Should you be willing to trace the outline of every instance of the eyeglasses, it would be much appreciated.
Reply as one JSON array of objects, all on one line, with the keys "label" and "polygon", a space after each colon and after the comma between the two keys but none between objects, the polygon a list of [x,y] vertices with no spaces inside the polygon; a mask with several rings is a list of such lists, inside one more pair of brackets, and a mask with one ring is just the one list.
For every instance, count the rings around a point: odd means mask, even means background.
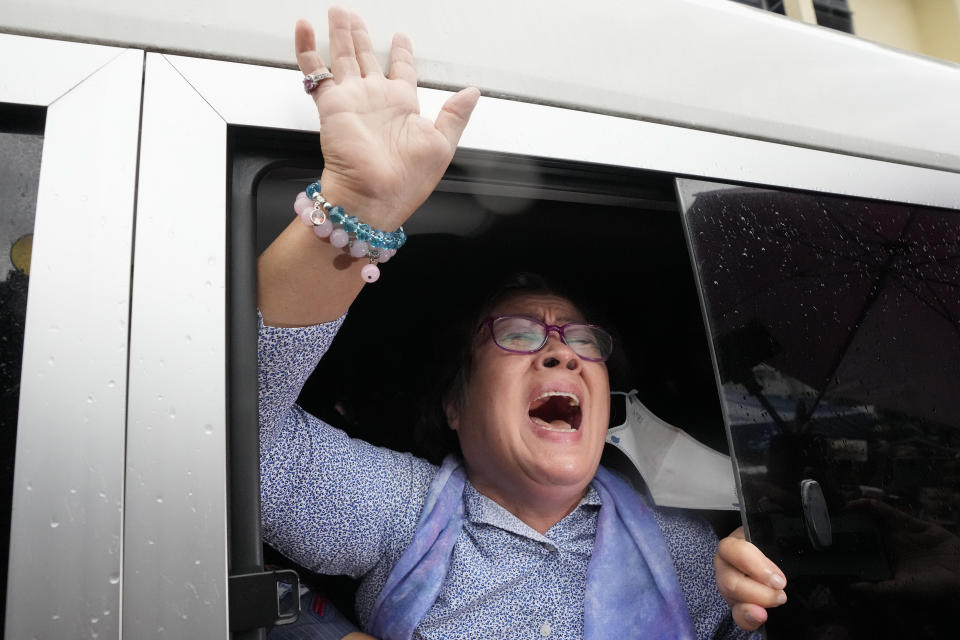
[{"label": "eyeglasses", "polygon": [[526,354],[534,353],[545,347],[550,331],[556,331],[564,344],[571,348],[580,358],[593,362],[601,362],[607,360],[613,351],[613,337],[599,326],[581,323],[568,323],[560,326],[548,325],[536,318],[522,315],[489,316],[481,324],[481,328],[488,327],[493,340],[498,347],[511,353]]}]

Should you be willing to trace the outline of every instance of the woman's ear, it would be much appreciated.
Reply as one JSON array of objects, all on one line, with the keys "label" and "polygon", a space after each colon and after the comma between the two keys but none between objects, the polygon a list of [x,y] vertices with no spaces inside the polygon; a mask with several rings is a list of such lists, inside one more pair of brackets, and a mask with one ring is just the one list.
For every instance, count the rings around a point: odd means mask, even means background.
[{"label": "woman's ear", "polygon": [[446,419],[448,425],[451,430],[457,431],[459,427],[459,417],[460,413],[458,403],[449,399],[445,399],[443,402],[443,409]]}]

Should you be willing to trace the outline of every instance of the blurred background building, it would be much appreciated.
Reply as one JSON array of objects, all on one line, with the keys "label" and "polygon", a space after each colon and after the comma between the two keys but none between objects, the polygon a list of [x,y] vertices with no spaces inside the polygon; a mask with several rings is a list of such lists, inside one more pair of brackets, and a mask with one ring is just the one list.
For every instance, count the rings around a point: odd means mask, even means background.
[{"label": "blurred background building", "polygon": [[871,41],[927,56],[960,63],[960,0],[733,0],[743,4],[785,15],[791,18],[843,31]]}]

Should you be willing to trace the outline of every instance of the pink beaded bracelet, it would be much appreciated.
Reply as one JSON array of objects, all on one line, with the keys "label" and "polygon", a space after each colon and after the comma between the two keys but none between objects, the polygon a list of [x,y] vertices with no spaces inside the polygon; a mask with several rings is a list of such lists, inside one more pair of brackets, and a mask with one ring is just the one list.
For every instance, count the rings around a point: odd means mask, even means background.
[{"label": "pink beaded bracelet", "polygon": [[406,241],[406,236],[401,226],[396,232],[386,232],[375,229],[361,222],[354,216],[348,216],[342,207],[332,205],[320,195],[320,182],[316,181],[307,187],[306,191],[298,194],[294,203],[294,210],[303,223],[312,227],[314,232],[318,237],[327,238],[334,247],[343,248],[354,258],[368,258],[370,262],[361,269],[361,277],[368,283],[377,282],[381,272],[376,264],[387,262]]}]

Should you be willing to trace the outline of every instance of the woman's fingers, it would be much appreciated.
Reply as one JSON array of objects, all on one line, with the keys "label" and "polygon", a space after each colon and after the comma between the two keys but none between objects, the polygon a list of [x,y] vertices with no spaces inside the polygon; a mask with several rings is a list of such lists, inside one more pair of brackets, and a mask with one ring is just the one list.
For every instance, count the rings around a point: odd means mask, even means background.
[{"label": "woman's fingers", "polygon": [[750,631],[754,631],[767,620],[768,615],[765,609],[756,605],[744,603],[740,603],[732,607],[732,612],[735,623],[741,628]]},{"label": "woman's fingers", "polygon": [[411,40],[405,34],[399,33],[394,35],[390,53],[389,74],[389,78],[403,81],[415,86],[417,82],[417,76],[415,67]]},{"label": "woman's fingers", "polygon": [[720,541],[717,553],[718,558],[721,558],[739,571],[757,582],[776,590],[782,590],[786,585],[786,578],[777,566],[772,562],[753,544],[745,540],[742,528],[739,528],[729,536]]},{"label": "woman's fingers", "polygon": [[312,25],[306,20],[302,19],[298,19],[295,28],[295,46],[297,63],[303,75],[325,71],[326,69],[321,57],[316,50],[316,45],[315,34]]},{"label": "woman's fingers", "polygon": [[742,527],[720,541],[714,561],[717,585],[721,594],[730,606],[736,623],[743,629],[754,630],[767,620],[766,608],[779,606],[786,602],[787,596],[783,589],[786,585],[786,580],[779,568],[773,563],[753,544],[745,540]]},{"label": "woman's fingers", "polygon": [[734,565],[726,561],[723,557],[717,556],[715,560],[715,569],[718,589],[723,597],[732,607],[743,603],[756,605],[765,608],[778,606],[786,602],[786,594],[782,589],[769,586],[744,573]]},{"label": "woman's fingers", "polygon": [[456,147],[480,96],[480,91],[473,87],[462,90],[448,99],[442,108],[435,122],[436,129],[442,133],[452,148]]},{"label": "woman's fingers", "polygon": [[361,72],[357,57],[353,35],[351,14],[343,9],[336,7],[331,7],[328,12],[328,16],[331,62],[331,69],[338,84],[351,77],[360,76]]},{"label": "woman's fingers", "polygon": [[[303,19],[299,19],[296,24],[295,31],[295,46],[298,65],[303,75],[328,73],[327,68],[316,49],[316,43],[315,34],[311,24]],[[328,78],[317,85],[310,92],[315,100],[329,87],[334,86],[334,80]]]},{"label": "woman's fingers", "polygon": [[356,14],[351,14],[351,31],[355,52],[361,75],[365,77],[372,74],[382,74],[382,70],[377,60],[373,50],[373,45],[362,18]]}]

